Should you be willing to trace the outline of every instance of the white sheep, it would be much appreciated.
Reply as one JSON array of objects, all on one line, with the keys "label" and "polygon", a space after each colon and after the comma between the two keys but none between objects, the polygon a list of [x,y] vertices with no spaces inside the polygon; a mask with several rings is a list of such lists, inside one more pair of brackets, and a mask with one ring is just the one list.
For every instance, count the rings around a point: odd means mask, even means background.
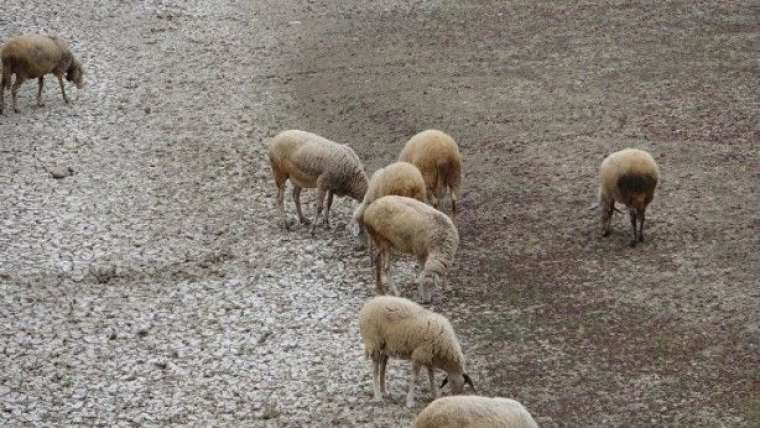
[{"label": "white sheep", "polygon": [[471,379],[465,372],[465,360],[458,340],[450,323],[446,318],[404,298],[389,296],[377,296],[366,302],[359,313],[359,325],[366,356],[372,361],[372,367],[375,401],[382,401],[385,390],[385,372],[388,359],[394,358],[412,361],[406,405],[410,407],[414,407],[414,391],[420,370],[423,366],[427,369],[430,387],[435,399],[439,394],[435,383],[434,368],[445,371],[453,393],[458,394],[462,392],[466,382],[475,390]]},{"label": "white sheep", "polygon": [[[11,88],[13,109],[15,113],[19,111],[17,107],[17,93],[20,86],[26,79],[38,78],[37,106],[43,106],[42,99],[43,80],[45,75],[52,73],[57,77],[64,101],[68,104],[69,100],[66,94],[63,81],[63,77],[72,82],[80,89],[83,87],[83,68],[79,61],[74,57],[66,43],[56,37],[36,34],[29,34],[11,38],[0,50],[0,59],[2,63],[2,77],[0,81],[0,114],[2,114],[5,106],[4,101],[4,94],[7,89]],[[15,81],[11,87],[11,76],[15,74]]]},{"label": "white sheep", "polygon": [[644,240],[643,230],[646,208],[653,198],[659,177],[658,166],[650,154],[645,151],[629,148],[611,154],[605,158],[600,167],[600,183],[598,196],[603,236],[608,236],[610,232],[610,223],[613,212],[616,211],[615,202],[619,202],[627,206],[633,231],[632,248]]},{"label": "white sheep", "polygon": [[302,224],[310,224],[303,215],[300,203],[300,193],[302,188],[317,188],[319,192],[316,213],[311,231],[313,234],[322,211],[325,197],[327,195],[327,203],[323,223],[329,227],[329,213],[334,195],[341,196],[347,195],[358,201],[362,200],[367,190],[368,180],[361,161],[352,149],[346,145],[336,143],[312,133],[296,130],[286,130],[277,135],[269,142],[269,157],[277,190],[277,203],[282,219],[284,229],[288,228],[287,218],[284,211],[284,193],[286,181],[290,180],[293,186],[293,197],[299,219]]},{"label": "white sheep", "polygon": [[415,135],[406,143],[397,160],[411,163],[419,169],[425,181],[428,191],[428,196],[434,207],[438,208],[439,201],[445,196],[447,189],[450,193],[452,208],[452,213],[456,213],[456,204],[461,190],[462,172],[462,158],[457,144],[453,138],[445,133],[438,130],[426,130]]},{"label": "white sheep", "polygon": [[[395,162],[380,169],[373,173],[369,181],[368,189],[361,204],[356,208],[353,218],[359,229],[359,236],[362,244],[367,241],[366,234],[362,232],[364,229],[363,218],[364,212],[370,203],[383,196],[390,195],[406,196],[412,198],[425,202],[427,201],[426,186],[419,169],[407,162]],[[372,258],[372,250],[370,245],[368,251]]]},{"label": "white sheep", "polygon": [[511,399],[461,395],[439,398],[432,402],[419,413],[415,420],[415,428],[539,428],[537,424],[531,415],[521,403]]},{"label": "white sheep", "polygon": [[[389,195],[376,200],[368,206],[364,213],[363,222],[374,246],[378,249],[375,259],[376,286],[378,293],[384,294],[384,282],[389,277],[391,249],[416,256],[421,271],[417,279],[418,297],[420,302],[430,302],[432,298],[432,287],[446,286],[448,267],[452,264],[459,242],[459,235],[456,227],[448,216],[418,200],[401,196]],[[388,280],[392,293],[398,295],[398,290],[393,282]]]}]

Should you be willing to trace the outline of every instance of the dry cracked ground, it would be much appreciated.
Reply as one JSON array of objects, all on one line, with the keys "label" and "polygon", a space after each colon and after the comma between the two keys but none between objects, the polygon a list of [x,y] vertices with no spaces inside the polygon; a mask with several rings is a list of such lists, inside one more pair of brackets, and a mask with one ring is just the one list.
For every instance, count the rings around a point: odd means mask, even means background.
[{"label": "dry cracked ground", "polygon": [[[347,222],[354,204],[337,200],[332,230],[281,232],[273,206],[274,191],[264,149],[267,139],[283,128],[302,128],[353,146],[370,171],[394,160],[406,139],[423,128],[442,128],[458,139],[465,161],[465,188],[458,225],[462,241],[447,289],[438,291],[434,308],[449,317],[458,333],[479,393],[517,398],[546,426],[760,426],[760,93],[760,9],[754,1],[479,1],[151,0],[8,1],[0,18],[0,41],[22,32],[47,31],[69,40],[87,69],[87,88],[70,91],[74,104],[66,106],[48,77],[44,108],[34,107],[34,83],[22,87],[19,112],[0,117],[0,425],[100,425],[407,426],[430,397],[421,382],[417,408],[403,407],[407,365],[393,361],[389,368],[390,398],[382,405],[371,402],[371,382],[355,319],[359,307],[374,292],[367,254],[356,250]],[[593,211],[597,167],[606,154],[629,145],[650,150],[660,165],[663,180],[648,215],[646,244],[629,249],[627,220],[617,215],[611,237],[601,240]],[[413,296],[413,263],[402,258],[394,269],[404,295]],[[314,192],[304,192],[307,213],[313,213]],[[68,178],[52,179],[51,170],[74,170]]]}]

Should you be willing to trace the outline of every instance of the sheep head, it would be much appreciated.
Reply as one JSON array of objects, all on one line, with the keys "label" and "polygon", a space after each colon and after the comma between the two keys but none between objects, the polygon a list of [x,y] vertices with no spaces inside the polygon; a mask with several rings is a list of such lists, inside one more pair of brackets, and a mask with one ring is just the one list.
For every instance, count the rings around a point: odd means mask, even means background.
[{"label": "sheep head", "polygon": [[82,66],[80,62],[74,59],[66,72],[66,80],[71,82],[75,84],[78,89],[82,89],[83,85],[83,79],[84,71]]},{"label": "sheep head", "polygon": [[461,394],[464,389],[464,385],[467,384],[472,388],[473,392],[475,392],[475,388],[471,378],[466,372],[462,374],[450,374],[445,377],[440,387],[443,388],[447,383],[451,382],[451,389],[453,394]]}]

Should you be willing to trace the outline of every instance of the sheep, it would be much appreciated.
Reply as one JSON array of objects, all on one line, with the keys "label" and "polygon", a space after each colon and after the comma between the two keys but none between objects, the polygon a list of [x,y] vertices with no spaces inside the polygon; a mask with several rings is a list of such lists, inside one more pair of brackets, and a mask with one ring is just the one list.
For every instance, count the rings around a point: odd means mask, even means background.
[{"label": "sheep", "polygon": [[511,399],[460,395],[436,399],[415,417],[414,428],[539,428],[537,424],[531,415],[521,403]]},{"label": "sheep", "polygon": [[[364,212],[371,202],[383,196],[392,195],[407,196],[425,202],[427,201],[426,186],[419,169],[407,162],[395,162],[374,172],[369,181],[369,186],[362,202],[356,209],[353,216],[354,221],[359,229],[360,243],[363,244],[368,241],[365,233],[363,233],[364,227],[362,219]],[[372,258],[371,244],[368,250]]]},{"label": "sheep", "polygon": [[[376,200],[369,205],[364,213],[363,222],[374,246],[378,249],[375,260],[376,287],[379,294],[384,294],[384,283],[389,271],[391,253],[392,249],[416,256],[422,270],[417,279],[418,297],[420,302],[427,303],[432,300],[432,286],[445,286],[447,271],[453,261],[459,241],[457,228],[448,216],[418,200],[402,196],[390,195]],[[388,281],[393,295],[399,295],[398,290],[392,282]]]},{"label": "sheep", "polygon": [[445,133],[437,130],[427,130],[417,134],[410,139],[400,153],[398,160],[411,163],[419,169],[425,181],[428,191],[428,196],[434,207],[438,208],[439,201],[445,196],[447,188],[450,193],[453,214],[456,214],[456,204],[461,190],[462,172],[462,158],[455,140]]},{"label": "sheep", "polygon": [[0,58],[2,62],[2,78],[0,82],[0,114],[2,114],[5,106],[4,99],[5,90],[11,87],[11,75],[16,74],[15,81],[11,89],[13,110],[18,113],[17,102],[17,92],[22,83],[27,79],[38,78],[37,104],[40,107],[44,106],[42,99],[43,80],[45,75],[51,73],[57,77],[65,103],[70,103],[65,91],[63,79],[65,73],[66,80],[74,83],[78,89],[82,89],[84,71],[82,65],[74,56],[66,43],[57,37],[37,34],[27,34],[10,39],[0,50]]},{"label": "sheep", "polygon": [[407,299],[390,296],[377,296],[366,302],[359,313],[359,325],[366,356],[371,359],[375,401],[382,401],[385,393],[385,372],[388,359],[392,357],[412,361],[406,405],[410,407],[414,407],[414,391],[421,367],[426,367],[433,397],[437,399],[438,393],[434,377],[434,368],[445,371],[453,393],[458,394],[462,392],[466,383],[475,388],[469,375],[465,371],[465,360],[459,342],[449,321],[443,316],[435,313]]},{"label": "sheep", "polygon": [[361,161],[352,149],[346,145],[339,144],[312,133],[296,130],[287,130],[276,135],[269,143],[269,157],[277,190],[277,203],[282,219],[284,229],[289,229],[284,209],[284,193],[286,180],[290,180],[293,185],[293,197],[299,219],[302,224],[310,224],[302,214],[300,202],[300,193],[302,188],[317,188],[319,192],[316,213],[311,230],[313,236],[319,218],[322,212],[325,196],[327,196],[327,203],[323,224],[329,228],[329,213],[334,195],[341,196],[347,195],[358,201],[362,200],[368,188],[368,178]]},{"label": "sheep", "polygon": [[618,211],[615,207],[615,201],[627,205],[633,232],[633,238],[630,244],[633,248],[640,242],[644,241],[643,229],[645,218],[645,212],[648,204],[652,201],[659,177],[659,172],[657,164],[649,153],[641,150],[628,148],[611,154],[604,159],[600,168],[600,184],[598,194],[599,207],[601,216],[602,236],[608,236],[610,232],[610,223],[613,211]]}]

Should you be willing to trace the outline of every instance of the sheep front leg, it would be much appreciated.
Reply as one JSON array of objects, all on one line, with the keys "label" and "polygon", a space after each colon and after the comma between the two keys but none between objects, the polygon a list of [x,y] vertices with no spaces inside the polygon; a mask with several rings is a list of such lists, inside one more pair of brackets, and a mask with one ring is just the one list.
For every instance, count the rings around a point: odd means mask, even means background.
[{"label": "sheep front leg", "polygon": [[66,104],[69,104],[69,100],[66,94],[64,84],[62,75],[58,75],[57,77],[59,82],[60,87],[63,98]]},{"label": "sheep front leg", "polygon": [[296,206],[297,215],[298,215],[300,223],[306,225],[310,224],[310,221],[303,215],[301,207],[300,199],[300,195],[302,188],[294,184],[294,186],[292,194],[294,202]]},{"label": "sheep front leg", "polygon": [[644,240],[643,230],[644,226],[645,216],[645,212],[643,209],[639,214],[639,234],[638,238],[639,242],[643,242]]},{"label": "sheep front leg", "polygon": [[418,377],[421,366],[418,362],[412,362],[412,365],[410,375],[409,384],[409,388],[406,400],[406,406],[410,408],[414,406],[415,402],[414,397],[414,392]]},{"label": "sheep front leg", "polygon": [[632,248],[637,246],[638,241],[637,228],[637,214],[636,210],[631,208],[630,210],[629,208],[629,215],[632,228],[633,237],[631,242],[630,245]]},{"label": "sheep front leg", "polygon": [[42,94],[44,82],[44,77],[42,76],[38,78],[38,83],[37,102],[37,106],[39,107],[43,107],[44,105],[42,102]]},{"label": "sheep front leg", "polygon": [[322,213],[324,205],[324,200],[327,192],[323,187],[318,187],[319,191],[318,192],[318,197],[315,217],[312,224],[311,233],[313,237],[315,235],[316,227],[319,222],[319,218]]},{"label": "sheep front leg", "polygon": [[18,113],[19,111],[17,107],[17,93],[19,88],[23,82],[25,80],[18,74],[16,74],[16,77],[13,85],[11,89],[12,97],[12,103],[14,112]]},{"label": "sheep front leg", "polygon": [[428,366],[427,369],[430,386],[431,391],[433,396],[433,399],[437,399],[439,395],[439,393],[437,385],[435,382],[434,375],[434,369],[430,366]]},{"label": "sheep front leg", "polygon": [[609,201],[605,199],[601,199],[599,204],[599,208],[601,216],[602,236],[605,237],[610,234],[610,224],[612,215],[614,211],[614,200]]},{"label": "sheep front leg", "polygon": [[333,202],[333,192],[328,190],[327,195],[327,201],[323,223],[324,226],[328,229],[329,229],[329,217],[331,206]]},{"label": "sheep front leg", "polygon": [[388,248],[385,250],[385,254],[383,270],[385,274],[385,278],[388,285],[391,291],[394,296],[401,296],[398,289],[390,275],[391,256],[392,256],[391,250],[392,249]]}]

